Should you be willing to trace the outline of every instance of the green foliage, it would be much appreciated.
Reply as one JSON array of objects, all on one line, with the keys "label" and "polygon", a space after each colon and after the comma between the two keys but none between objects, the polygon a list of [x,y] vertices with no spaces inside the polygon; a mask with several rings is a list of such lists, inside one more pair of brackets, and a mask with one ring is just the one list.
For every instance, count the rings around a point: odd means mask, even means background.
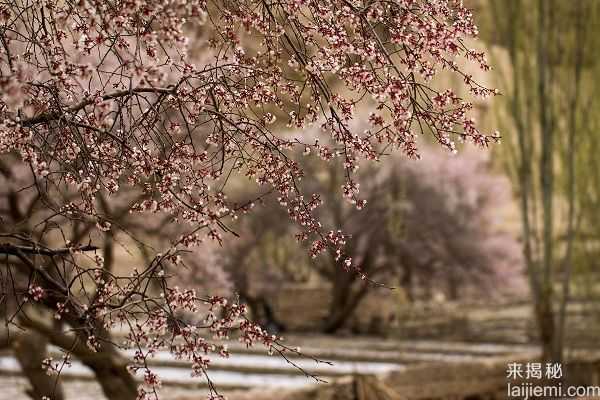
[{"label": "green foliage", "polygon": [[589,282],[591,271],[598,266],[600,227],[598,214],[600,174],[600,162],[596,156],[599,146],[600,105],[597,94],[600,63],[597,56],[600,50],[600,2],[592,0],[565,1],[555,0],[490,0],[483,3],[487,11],[481,27],[483,36],[493,49],[498,85],[504,96],[495,102],[495,115],[499,126],[503,131],[504,144],[496,153],[511,177],[519,195],[525,256],[536,301],[538,324],[555,354],[560,353],[566,303],[571,295],[571,286],[576,290],[584,285],[572,285],[572,281]]},{"label": "green foliage", "polygon": [[[545,32],[548,36],[547,67],[551,80],[548,90],[551,96],[542,103],[539,98],[539,73],[537,53],[539,49],[536,37],[540,32],[536,2],[526,0],[486,1],[488,12],[482,14],[482,34],[488,43],[501,47],[493,50],[499,87],[504,96],[494,102],[497,121],[503,131],[503,144],[496,153],[518,187],[519,170],[518,137],[522,134],[530,151],[532,176],[539,174],[539,165],[535,162],[541,155],[541,130],[539,118],[541,104],[545,104],[551,120],[552,129],[557,133],[555,147],[553,145],[556,207],[556,235],[559,242],[565,238],[568,201],[569,169],[568,164],[571,150],[575,156],[575,200],[577,236],[576,244],[578,264],[593,264],[597,254],[597,242],[600,237],[600,215],[597,208],[600,203],[600,160],[597,156],[600,146],[600,103],[598,99],[600,64],[597,56],[600,51],[600,3],[593,0],[570,1],[548,0],[550,24]],[[540,195],[540,184],[535,178],[532,182],[534,202]],[[570,150],[568,140],[571,130],[575,136],[574,147]],[[541,218],[539,210],[533,210],[533,218]],[[532,225],[540,227],[541,223],[537,221]]]}]

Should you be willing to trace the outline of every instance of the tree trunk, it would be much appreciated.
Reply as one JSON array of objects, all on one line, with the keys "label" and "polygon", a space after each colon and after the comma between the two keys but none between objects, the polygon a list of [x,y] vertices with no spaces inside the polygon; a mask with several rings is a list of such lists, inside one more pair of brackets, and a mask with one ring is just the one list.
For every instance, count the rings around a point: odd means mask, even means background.
[{"label": "tree trunk", "polygon": [[342,327],[349,317],[352,310],[349,310],[347,305],[350,294],[352,282],[352,274],[347,272],[335,275],[334,275],[331,301],[327,318],[322,329],[324,333],[334,333]]},{"label": "tree trunk", "polygon": [[[87,348],[77,354],[78,358],[87,366],[94,371],[96,378],[100,384],[107,399],[114,400],[136,400],[138,384],[132,374],[128,371],[127,367],[129,360],[119,353],[118,349],[112,344],[110,332],[100,325],[96,329],[96,335],[104,340],[100,341],[100,347],[98,352],[89,351]],[[84,346],[81,341],[79,345],[80,348]]]},{"label": "tree trunk", "polygon": [[542,297],[537,299],[535,306],[536,322],[537,320],[538,331],[540,335],[540,343],[542,347],[542,360],[545,362],[556,362],[556,351],[555,347],[556,339],[556,327],[553,309],[551,299],[546,294],[542,294]]},{"label": "tree trunk", "polygon": [[413,302],[415,299],[414,287],[413,276],[413,268],[409,265],[404,265],[402,277],[400,283],[401,287],[405,289],[406,295],[409,302]]},{"label": "tree trunk", "polygon": [[97,353],[93,356],[80,358],[82,362],[94,371],[96,377],[107,399],[116,400],[135,400],[137,396],[137,390],[138,384],[126,368],[127,360],[115,351],[105,351],[102,353]]},{"label": "tree trunk", "polygon": [[77,333],[63,331],[50,323],[40,315],[30,311],[27,318],[22,319],[21,324],[28,328],[30,332],[34,331],[50,343],[71,353],[85,365],[93,371],[107,399],[114,400],[135,400],[137,396],[137,390],[138,384],[134,378],[127,369],[128,359],[121,355],[118,350],[111,342],[110,333],[98,323],[94,331],[99,340],[99,347],[97,353],[86,345],[87,336],[80,326],[74,329]]},{"label": "tree trunk", "polygon": [[542,220],[542,269],[541,296],[538,300],[538,316],[544,361],[551,362],[556,362],[557,353],[562,353],[562,349],[556,349],[556,329],[553,306],[555,301],[554,286],[554,248],[555,244],[554,231],[554,145],[554,126],[553,107],[550,84],[553,77],[553,71],[549,66],[549,47],[548,42],[553,38],[553,13],[546,0],[538,0],[538,17],[539,23],[537,60],[539,77],[538,81],[539,115],[541,142],[539,181],[541,190]]},{"label": "tree trunk", "polygon": [[349,272],[342,272],[333,283],[333,294],[329,310],[328,316],[322,327],[322,332],[330,334],[336,332],[343,327],[352,315],[368,291],[369,283],[365,281],[358,290],[352,290],[355,279],[353,274]]},{"label": "tree trunk", "polygon": [[48,357],[47,352],[48,339],[37,333],[32,331],[27,332],[19,333],[12,338],[11,342],[14,353],[24,375],[28,380],[31,386],[26,392],[31,399],[40,400],[45,397],[52,400],[64,400],[64,395],[58,376],[54,376],[48,375],[42,367],[43,360]]}]

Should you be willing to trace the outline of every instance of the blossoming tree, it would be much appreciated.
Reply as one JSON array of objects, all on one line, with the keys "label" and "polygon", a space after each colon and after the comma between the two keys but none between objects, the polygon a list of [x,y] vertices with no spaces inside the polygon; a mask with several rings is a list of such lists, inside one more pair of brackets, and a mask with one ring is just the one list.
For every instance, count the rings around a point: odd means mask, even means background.
[{"label": "blossoming tree", "polygon": [[[294,155],[297,149],[325,160],[342,159],[345,179],[340,192],[359,209],[366,206],[353,176],[361,160],[380,160],[387,151],[398,151],[417,158],[416,134],[432,134],[441,146],[453,152],[457,139],[485,146],[498,136],[481,133],[467,114],[472,104],[457,97],[450,89],[431,84],[431,79],[442,70],[461,76],[471,94],[484,97],[494,93],[460,70],[457,59],[466,58],[488,69],[483,53],[467,48],[465,40],[478,35],[471,14],[459,1],[253,0],[230,1],[172,0],[8,0],[0,3],[0,168],[4,184],[20,185],[5,196],[1,228],[2,280],[7,326],[26,325],[49,338],[50,342],[90,362],[110,399],[156,396],[160,381],[145,361],[161,347],[192,363],[192,372],[208,380],[212,398],[219,398],[206,373],[212,355],[228,355],[218,341],[234,331],[248,346],[259,341],[275,352],[293,351],[244,317],[245,305],[173,286],[172,279],[185,252],[233,233],[227,223],[252,210],[256,198],[229,200],[230,181],[243,177],[260,187],[260,197],[274,195],[298,227],[297,240],[308,242],[313,258],[326,251],[334,253],[342,269],[358,274],[362,270],[344,253],[345,233],[320,223],[315,211],[322,201],[318,195],[304,191],[302,179],[308,179]],[[112,270],[100,245],[110,235],[130,232],[120,223],[129,213],[147,218],[166,215],[165,226],[176,226],[178,233],[142,265],[131,266],[129,274]],[[114,327],[126,327],[128,344],[138,350],[129,366],[121,359],[109,334]],[[350,128],[357,106],[371,108],[372,129],[359,131]],[[203,324],[189,324],[176,317],[179,310],[199,312],[201,305],[206,313]],[[59,324],[23,315],[33,302],[44,313],[51,313]],[[320,137],[304,137],[301,129],[313,123],[320,127]],[[125,196],[126,209],[111,210],[110,203]],[[285,120],[298,134],[285,133],[275,122]],[[144,378],[138,389],[129,371]],[[103,382],[117,376],[119,385]],[[48,361],[48,370],[56,369],[56,363]]]},{"label": "blossoming tree", "polygon": [[[417,161],[395,156],[385,165],[365,166],[357,175],[369,206],[357,213],[351,204],[335,201],[335,189],[343,180],[343,175],[336,163],[305,160],[303,168],[319,178],[310,181],[310,190],[323,195],[324,203],[318,212],[319,220],[341,228],[348,236],[345,254],[360,265],[361,270],[373,281],[401,287],[409,300],[431,300],[432,292],[441,293],[451,300],[492,297],[499,298],[524,294],[526,288],[520,244],[516,235],[511,234],[507,221],[514,212],[510,182],[505,176],[494,173],[489,166],[489,153],[471,147],[462,149],[460,156],[444,153],[429,145],[420,145],[421,159]],[[329,290],[322,311],[328,310],[323,321],[306,321],[328,333],[350,327],[353,319],[360,318],[360,305],[376,286],[364,280],[357,274],[339,274],[339,265],[331,254],[310,261],[302,247],[289,245],[289,237],[293,235],[294,225],[285,219],[284,211],[274,212],[273,207],[264,207],[243,219],[236,228],[243,238],[232,240],[221,251],[224,265],[239,294],[255,316],[264,314],[261,310],[278,303],[272,297],[286,292],[281,285],[291,282],[317,282]],[[272,312],[265,325],[285,330],[281,312]],[[374,313],[368,317],[373,321],[382,318]]]}]

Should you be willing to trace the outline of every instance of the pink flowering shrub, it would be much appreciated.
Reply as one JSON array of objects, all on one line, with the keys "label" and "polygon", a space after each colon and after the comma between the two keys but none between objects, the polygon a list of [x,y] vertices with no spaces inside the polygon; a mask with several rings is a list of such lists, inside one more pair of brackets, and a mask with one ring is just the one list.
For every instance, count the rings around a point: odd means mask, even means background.
[{"label": "pink flowering shrub", "polygon": [[[26,0],[0,4],[0,159],[4,181],[12,182],[11,168],[25,167],[27,182],[22,186],[34,196],[33,208],[46,210],[35,214],[17,207],[0,234],[8,242],[0,247],[20,273],[26,274],[34,286],[16,290],[38,299],[72,330],[75,338],[92,350],[116,354],[105,337],[114,326],[127,326],[129,344],[141,352],[130,369],[142,371],[144,382],[139,398],[155,395],[160,381],[143,360],[162,347],[194,363],[193,374],[205,376],[210,354],[227,352],[201,335],[209,333],[219,340],[233,331],[249,346],[258,341],[279,352],[286,349],[277,339],[244,318],[244,306],[175,287],[171,278],[184,253],[208,240],[220,243],[224,234],[232,233],[227,223],[250,211],[257,199],[272,193],[300,229],[297,240],[306,241],[313,257],[330,250],[349,269],[361,270],[344,255],[345,233],[320,222],[316,212],[322,198],[302,190],[301,180],[309,178],[295,157],[296,150],[328,160],[341,159],[345,177],[343,193],[358,209],[366,206],[354,176],[360,160],[380,160],[385,152],[396,151],[418,158],[416,135],[430,133],[443,148],[453,151],[458,140],[485,146],[499,136],[480,132],[468,114],[472,104],[457,97],[449,88],[429,85],[432,78],[443,69],[459,75],[473,95],[485,97],[495,93],[459,70],[457,58],[466,58],[488,70],[484,55],[465,46],[465,39],[478,35],[471,13],[457,1],[396,0],[367,2],[342,0],[239,1],[165,0]],[[147,264],[124,275],[108,269],[96,242],[126,230],[118,223],[127,213],[140,216],[136,224],[166,214],[166,225],[176,226],[177,236],[156,251]],[[229,200],[230,182],[245,177],[260,189],[257,198]],[[201,325],[190,325],[172,317],[179,311],[195,312],[201,303],[212,308]],[[358,107],[368,107],[373,127],[364,131],[350,128]],[[114,199],[126,197],[129,201],[117,218],[110,206]],[[318,137],[305,137],[302,130],[313,123],[319,127]],[[35,215],[27,230],[20,229],[20,211],[26,220]],[[287,133],[277,121],[284,121],[298,134]]]}]

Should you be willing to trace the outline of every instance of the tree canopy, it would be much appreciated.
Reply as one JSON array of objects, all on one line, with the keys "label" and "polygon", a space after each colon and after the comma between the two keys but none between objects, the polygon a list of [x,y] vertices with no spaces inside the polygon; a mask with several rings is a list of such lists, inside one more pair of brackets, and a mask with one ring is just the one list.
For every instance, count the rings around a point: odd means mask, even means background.
[{"label": "tree canopy", "polygon": [[[345,178],[337,190],[359,210],[367,205],[354,174],[362,161],[384,161],[384,155],[394,151],[418,158],[417,135],[430,134],[445,150],[456,151],[456,142],[468,141],[484,147],[500,136],[480,132],[469,114],[471,103],[458,97],[448,86],[432,84],[432,78],[443,71],[459,76],[470,93],[484,97],[495,94],[458,68],[460,58],[488,69],[484,54],[469,48],[465,41],[478,35],[471,13],[457,1],[244,0],[240,1],[118,0],[15,0],[0,2],[0,147],[2,280],[8,326],[21,325],[44,335],[51,343],[75,354],[95,370],[109,398],[155,397],[161,381],[145,361],[161,347],[192,363],[192,372],[210,381],[206,371],[213,355],[227,356],[227,350],[217,340],[235,332],[248,346],[260,341],[275,352],[294,351],[245,317],[245,305],[173,285],[187,253],[198,249],[205,240],[220,242],[224,235],[235,234],[228,222],[252,211],[258,199],[272,194],[298,228],[296,239],[307,244],[311,257],[330,251],[342,269],[367,276],[345,251],[346,233],[320,220],[317,211],[323,199],[304,184],[311,179],[297,157],[319,157],[326,161],[339,160]],[[115,269],[110,246],[121,235],[131,235],[140,245],[145,262],[125,269]],[[109,334],[114,327],[126,327],[129,346],[137,348],[134,364],[126,366]],[[256,198],[236,198],[230,187],[235,179],[247,179],[258,186]],[[189,323],[178,317],[178,311],[205,312],[202,323]],[[352,128],[351,121],[362,117],[365,109],[371,126],[363,131]],[[159,248],[143,244],[151,234],[162,238]],[[144,375],[144,384],[137,389],[129,371]],[[309,135],[305,128],[312,123],[320,128]],[[282,129],[276,120],[285,121],[293,130]],[[212,398],[220,397],[211,385]]]}]

